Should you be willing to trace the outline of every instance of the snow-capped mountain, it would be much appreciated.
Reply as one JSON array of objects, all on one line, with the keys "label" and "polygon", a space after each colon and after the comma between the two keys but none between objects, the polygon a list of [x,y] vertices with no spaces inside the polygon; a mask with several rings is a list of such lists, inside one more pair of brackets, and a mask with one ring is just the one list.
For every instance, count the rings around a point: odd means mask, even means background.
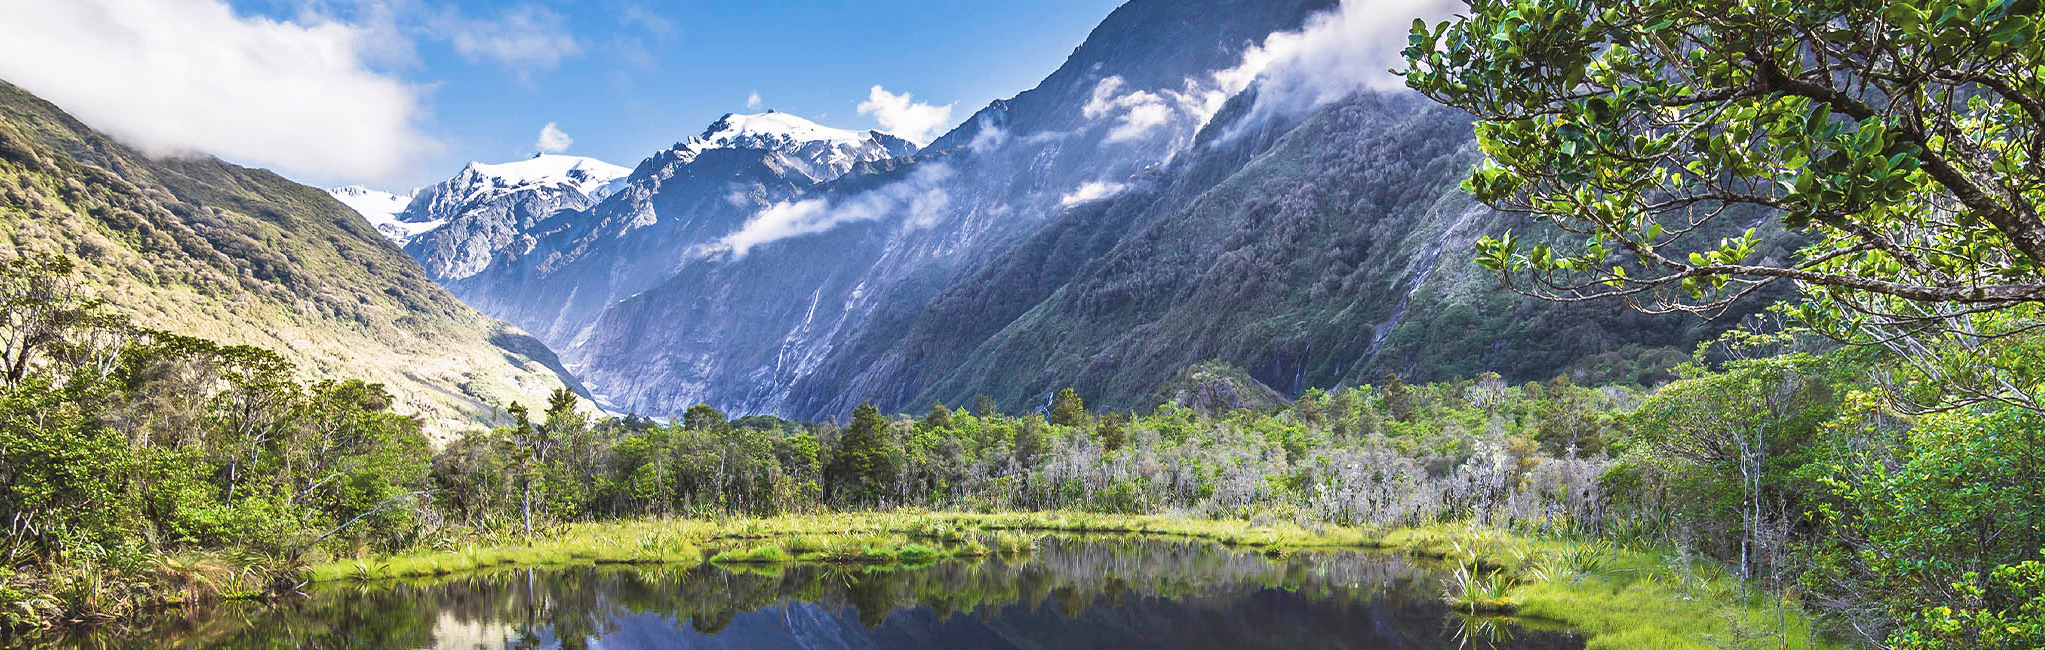
[{"label": "snow-capped mountain", "polygon": [[410,203],[417,190],[399,195],[358,185],[327,188],[328,193],[367,219],[380,234],[400,245],[419,235],[437,228],[442,222],[408,222],[400,220],[398,216]]},{"label": "snow-capped mountain", "polygon": [[[839,153],[857,136],[778,113],[727,116],[700,135],[641,162],[629,187],[591,210],[554,219],[530,248],[507,251],[488,270],[447,286],[472,306],[526,328],[554,348],[601,401],[622,411],[668,415],[702,402],[733,412],[840,418],[863,400],[896,408],[953,370],[946,365],[915,363],[917,351],[897,348],[944,289],[1070,211],[1097,214],[1125,192],[1154,184],[1164,161],[1194,142],[1201,119],[1174,108],[1166,123],[1129,126],[1144,116],[1103,114],[1089,106],[1148,102],[1238,64],[1248,46],[1276,31],[1293,29],[1334,0],[1137,0],[1116,11],[1069,60],[1034,89],[991,103],[951,132],[909,154],[850,165],[823,157],[821,173],[804,172],[800,151]],[[1059,242],[1066,247],[1111,239],[1127,222],[1113,221]],[[1098,200],[1075,204],[1064,199],[1091,185]],[[982,332],[983,322],[943,329],[948,334]],[[1083,261],[1052,253],[1030,259],[1078,264]],[[1021,391],[1002,390],[1004,398],[1019,404]],[[1038,285],[1030,277],[1008,289]]]},{"label": "snow-capped mountain", "polygon": [[856,131],[827,127],[792,114],[771,111],[758,114],[726,114],[700,134],[677,144],[673,150],[685,162],[710,149],[758,149],[775,151],[791,158],[807,175],[818,181],[830,180],[845,174],[858,164],[911,155],[918,148],[907,140],[877,131]]},{"label": "snow-capped mountain", "polygon": [[449,180],[421,189],[407,212],[418,214],[450,214],[455,207],[486,202],[502,196],[524,192],[548,193],[570,191],[598,200],[619,188],[631,169],[592,158],[554,154],[539,154],[526,160],[495,164],[471,162]]},{"label": "snow-capped mountain", "polygon": [[580,210],[591,206],[623,187],[631,169],[592,158],[542,153],[526,160],[496,164],[471,162],[452,178],[419,190],[406,209],[394,217],[399,222],[436,225],[428,232],[410,239],[405,249],[423,264],[432,278],[443,282],[467,277],[485,268],[496,253],[516,243],[534,224],[560,210]]}]

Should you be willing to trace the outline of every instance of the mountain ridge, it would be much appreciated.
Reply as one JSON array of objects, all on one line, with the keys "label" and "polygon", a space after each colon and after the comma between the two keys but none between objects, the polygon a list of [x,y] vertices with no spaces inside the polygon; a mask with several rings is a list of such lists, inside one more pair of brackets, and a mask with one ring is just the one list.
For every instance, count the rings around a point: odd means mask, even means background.
[{"label": "mountain ridge", "polygon": [[514,400],[539,403],[549,391],[564,385],[580,389],[548,349],[523,331],[470,309],[426,278],[419,264],[403,254],[364,218],[322,190],[300,185],[264,170],[239,167],[208,156],[147,157],[85,125],[53,105],[0,80],[0,223],[7,227],[0,254],[61,254],[78,261],[80,281],[140,325],[235,344],[272,348],[315,377],[358,377],[387,384],[401,411],[419,416],[438,438],[497,420],[499,407]]}]

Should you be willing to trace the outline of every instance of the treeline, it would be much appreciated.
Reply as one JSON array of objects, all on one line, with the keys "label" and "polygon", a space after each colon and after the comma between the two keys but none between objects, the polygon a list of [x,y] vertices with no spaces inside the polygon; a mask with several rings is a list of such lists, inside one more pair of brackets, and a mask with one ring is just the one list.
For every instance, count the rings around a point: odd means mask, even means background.
[{"label": "treeline", "polygon": [[912,507],[975,510],[1067,509],[1382,527],[1471,522],[1538,534],[1602,538],[1718,558],[1758,586],[1798,594],[1808,606],[1834,614],[1842,632],[1933,648],[1960,639],[2035,639],[2045,594],[2045,421],[2021,406],[1986,404],[1909,417],[1878,397],[1886,362],[1867,347],[1820,352],[1793,332],[1734,336],[1701,350],[1677,381],[1652,392],[1553,381],[1510,385],[1495,376],[1411,386],[1390,375],[1378,385],[1310,391],[1282,409],[1212,413],[1166,404],[1148,413],[1093,413],[1068,389],[1044,413],[998,414],[990,401],[892,416],[862,405],[844,425],[725,415],[701,405],[672,421],[591,416],[564,390],[536,413],[508,404],[501,425],[431,451],[415,420],[391,413],[382,387],[357,381],[307,381],[273,353],[134,328],[72,289],[62,259],[16,260],[1,277],[10,303],[5,385],[0,387],[0,522],[7,523],[0,614],[9,625],[115,616],[190,597],[194,587],[161,570],[177,558],[226,551],[260,560],[217,591],[256,591],[296,580],[297,559],[436,546],[474,531],[532,534],[556,523],[623,518]]}]

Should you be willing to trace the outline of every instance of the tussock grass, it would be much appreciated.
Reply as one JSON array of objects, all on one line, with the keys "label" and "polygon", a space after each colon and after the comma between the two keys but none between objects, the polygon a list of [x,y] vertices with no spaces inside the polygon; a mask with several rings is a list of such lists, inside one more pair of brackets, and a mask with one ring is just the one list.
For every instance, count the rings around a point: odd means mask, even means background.
[{"label": "tussock grass", "polygon": [[1472,615],[1495,614],[1509,614],[1515,611],[1520,601],[1513,595],[1519,580],[1500,570],[1485,571],[1474,566],[1465,564],[1457,567],[1451,574],[1444,587],[1444,599],[1455,609]]},{"label": "tussock grass", "polygon": [[1606,542],[1530,538],[1462,525],[1395,530],[1383,538],[1383,545],[1415,555],[1458,563],[1443,596],[1456,609],[1479,614],[1509,612],[1520,619],[1551,621],[1587,635],[1589,650],[1702,650],[1733,647],[1763,647],[1787,650],[1840,650],[1848,646],[1822,638],[1798,604],[1751,590],[1714,563],[1682,557],[1671,549],[1619,549]]}]

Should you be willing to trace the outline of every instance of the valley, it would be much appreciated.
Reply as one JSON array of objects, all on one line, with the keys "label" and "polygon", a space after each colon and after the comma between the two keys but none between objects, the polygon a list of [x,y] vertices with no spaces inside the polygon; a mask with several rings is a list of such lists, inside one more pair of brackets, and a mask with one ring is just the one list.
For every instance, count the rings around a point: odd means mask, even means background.
[{"label": "valley", "polygon": [[[176,78],[186,55],[225,76],[316,53],[281,89],[321,74],[359,96],[396,93],[402,144],[348,142],[390,116],[354,96],[235,113],[228,76],[196,100],[163,85],[108,104],[103,81],[0,66],[0,647],[1305,647],[2033,649],[2045,641],[2045,221],[2041,223],[2045,25],[2024,2],[1851,3],[1264,0],[1130,0],[1106,8],[1044,7],[1090,27],[1050,46],[1021,38],[1055,25],[1008,25],[993,55],[981,17],[935,17],[860,48],[803,21],[858,22],[833,8],[727,7],[683,20],[646,5],[304,6],[294,15],[229,0],[167,0],[243,32],[241,50],[157,37],[87,55]],[[123,20],[143,6],[0,10],[50,29],[168,34]],[[969,99],[860,84],[863,102],[808,96],[905,51],[923,60],[886,69]],[[832,55],[794,60],[744,53],[775,31]],[[530,145],[491,136],[512,119],[544,125]],[[281,118],[320,117],[321,128],[262,132]],[[250,135],[219,131],[212,114],[240,116]]]}]

